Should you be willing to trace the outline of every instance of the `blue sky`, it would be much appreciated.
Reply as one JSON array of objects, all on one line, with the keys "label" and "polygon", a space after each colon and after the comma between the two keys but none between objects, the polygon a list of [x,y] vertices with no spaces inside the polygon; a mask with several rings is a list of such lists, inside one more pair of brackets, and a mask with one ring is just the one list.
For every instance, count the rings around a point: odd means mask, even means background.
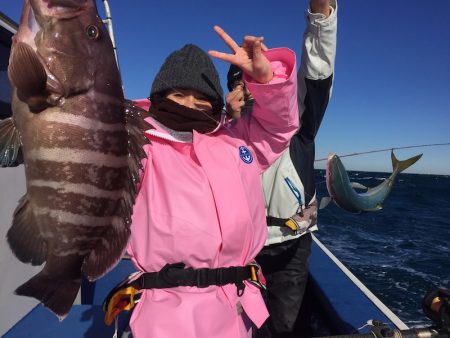
[{"label": "blue sky", "polygon": [[[338,40],[334,89],[332,98],[317,138],[316,158],[322,158],[331,152],[342,154],[413,145],[450,142],[450,0],[439,0],[431,2],[398,0],[360,1],[340,0],[339,5]],[[273,47],[286,46],[299,53],[305,23],[303,14],[308,2],[304,0],[213,1],[207,0],[188,1],[110,0],[120,64],[126,93],[129,98],[146,97],[155,74],[167,55],[187,43],[194,43],[206,50],[213,49],[227,52],[227,47],[215,34],[212,28],[217,23],[239,42],[245,34],[264,36],[266,44]],[[397,150],[397,157],[401,160],[423,151],[424,157],[406,172],[450,174],[450,146]],[[344,165],[350,170],[391,171],[390,152],[343,158]],[[16,21],[20,16],[21,0],[1,2],[0,10]],[[228,65],[215,59],[224,87]],[[322,168],[325,162],[318,162],[317,167]],[[102,1],[98,1],[99,7],[103,13]]]}]

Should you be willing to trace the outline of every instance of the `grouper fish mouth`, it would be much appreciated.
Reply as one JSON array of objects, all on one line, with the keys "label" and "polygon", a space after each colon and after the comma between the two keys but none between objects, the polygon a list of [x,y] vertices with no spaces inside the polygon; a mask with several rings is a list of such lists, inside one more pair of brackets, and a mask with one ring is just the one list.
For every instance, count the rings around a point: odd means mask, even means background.
[{"label": "grouper fish mouth", "polygon": [[146,157],[143,147],[148,141],[143,132],[151,127],[143,120],[148,114],[125,99],[111,41],[93,0],[25,0],[18,32],[14,37],[9,63],[8,74],[13,90],[12,106],[13,117],[0,121],[0,163],[2,167],[14,166],[23,163],[25,167],[27,193],[21,198],[13,216],[13,223],[7,234],[7,240],[14,254],[20,261],[37,265],[45,264],[39,273],[17,288],[16,294],[36,298],[61,319],[67,315],[77,295],[83,274],[90,280],[96,280],[113,268],[123,255],[129,236],[132,210],[142,169],[141,160]]},{"label": "grouper fish mouth", "polygon": [[[353,213],[357,213],[381,210],[383,203],[389,195],[399,173],[407,169],[421,158],[422,154],[414,156],[408,159],[401,161],[398,160],[392,150],[391,156],[393,171],[389,178],[377,186],[372,188],[368,188],[354,182],[350,182],[347,172],[339,156],[333,153],[328,156],[326,167],[326,183],[329,196],[322,198],[320,205],[320,209],[325,208],[332,199],[340,208]],[[366,192],[359,193],[353,188],[367,189]]]}]

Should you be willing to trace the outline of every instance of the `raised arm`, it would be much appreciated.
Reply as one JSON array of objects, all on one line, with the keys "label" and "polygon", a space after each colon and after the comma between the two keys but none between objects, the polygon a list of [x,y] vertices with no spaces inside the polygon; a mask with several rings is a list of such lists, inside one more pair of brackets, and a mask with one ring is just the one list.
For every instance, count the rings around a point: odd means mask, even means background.
[{"label": "raised arm", "polygon": [[304,34],[301,64],[298,74],[298,98],[300,126],[299,132],[292,138],[290,149],[291,159],[304,186],[307,204],[315,194],[314,166],[315,150],[315,139],[325,113],[331,95],[334,72],[336,49],[337,21],[337,3],[333,0],[311,0],[309,8],[306,13],[306,19],[307,27]]},{"label": "raised arm", "polygon": [[217,33],[235,54],[228,54],[210,50],[210,55],[240,67],[244,73],[245,86],[249,89],[255,101],[252,109],[252,113],[234,122],[230,132],[243,138],[255,151],[261,171],[267,169],[284,151],[288,146],[291,138],[298,128],[298,107],[295,94],[297,90],[295,53],[286,48],[278,48],[269,50],[262,44],[263,37],[246,36],[240,47],[235,41],[219,28],[215,27]]},{"label": "raised arm", "polygon": [[[336,51],[337,21],[337,4],[335,0],[311,0],[310,5],[305,15],[306,23],[306,28],[304,32],[300,68],[298,74],[300,119],[305,109],[305,99],[309,88],[306,87],[305,79],[314,80],[331,80],[334,70]],[[329,88],[324,91],[331,93],[331,81],[330,81]]]}]

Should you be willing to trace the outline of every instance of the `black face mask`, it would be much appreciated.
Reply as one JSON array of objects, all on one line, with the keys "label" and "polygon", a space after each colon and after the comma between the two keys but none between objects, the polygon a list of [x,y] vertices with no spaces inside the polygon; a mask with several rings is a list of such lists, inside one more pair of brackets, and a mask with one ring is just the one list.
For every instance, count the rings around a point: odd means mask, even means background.
[{"label": "black face mask", "polygon": [[184,131],[191,132],[194,130],[200,133],[207,133],[213,131],[218,127],[221,117],[221,111],[216,112],[216,110],[208,111],[203,111],[189,108],[179,104],[169,99],[162,97],[155,97],[151,103],[150,109],[149,111],[157,121],[171,129],[177,131]]}]

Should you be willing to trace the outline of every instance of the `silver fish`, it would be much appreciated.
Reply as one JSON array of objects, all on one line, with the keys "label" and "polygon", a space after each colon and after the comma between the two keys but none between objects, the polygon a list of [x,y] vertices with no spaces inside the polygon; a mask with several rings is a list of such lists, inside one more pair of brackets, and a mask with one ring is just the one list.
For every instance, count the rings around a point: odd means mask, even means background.
[{"label": "silver fish", "polygon": [[149,128],[144,121],[144,112],[125,101],[111,41],[93,0],[25,0],[18,32],[14,37],[8,72],[13,89],[13,117],[0,122],[0,165],[13,166],[23,161],[25,167],[27,191],[14,213],[13,223],[7,235],[9,246],[20,261],[37,265],[46,262],[42,271],[17,288],[16,294],[37,298],[61,319],[67,315],[77,295],[83,273],[89,280],[95,280],[111,270],[124,253],[130,232],[130,222],[141,166],[141,159],[146,156],[141,146],[147,142],[142,131]]},{"label": "silver fish", "polygon": [[[382,209],[382,204],[389,195],[398,174],[412,165],[421,158],[422,154],[415,156],[403,161],[399,161],[391,151],[391,156],[393,171],[389,178],[377,186],[369,189],[361,185],[354,182],[350,182],[347,172],[340,159],[337,155],[333,153],[328,156],[326,168],[326,181],[329,197],[325,197],[321,200],[320,209],[325,208],[332,199],[337,205],[343,209],[353,213],[358,213],[370,211],[374,211]],[[368,191],[361,193],[357,193],[353,188],[364,189]]]}]

